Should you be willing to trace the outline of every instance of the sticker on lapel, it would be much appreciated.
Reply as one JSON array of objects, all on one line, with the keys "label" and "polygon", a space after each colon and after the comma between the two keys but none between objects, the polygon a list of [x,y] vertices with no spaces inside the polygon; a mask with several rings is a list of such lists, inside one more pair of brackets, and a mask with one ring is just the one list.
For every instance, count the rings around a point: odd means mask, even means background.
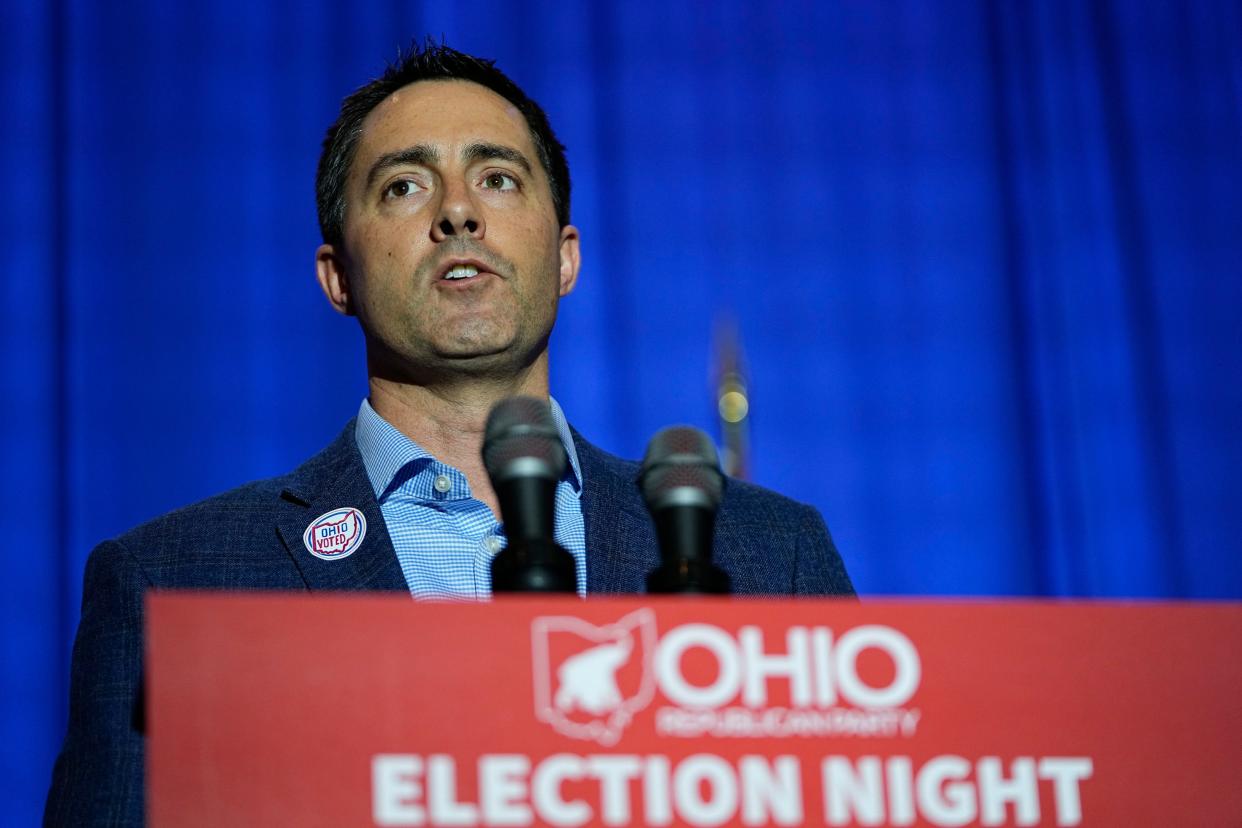
[{"label": "sticker on lapel", "polygon": [[322,515],[309,525],[303,536],[304,544],[309,552],[316,557],[325,560],[338,560],[349,556],[361,545],[366,533],[366,519],[359,509],[351,507],[343,507],[328,512]]}]

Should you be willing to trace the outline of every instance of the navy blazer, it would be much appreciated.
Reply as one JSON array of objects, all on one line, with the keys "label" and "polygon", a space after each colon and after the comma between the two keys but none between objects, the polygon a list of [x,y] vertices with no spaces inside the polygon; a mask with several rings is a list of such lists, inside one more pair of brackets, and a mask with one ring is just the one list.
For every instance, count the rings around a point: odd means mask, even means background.
[{"label": "navy blazer", "polygon": [[[86,564],[81,619],[73,651],[68,732],[53,773],[44,825],[142,825],[144,816],[143,669],[143,593],[148,589],[300,590],[408,590],[356,442],[352,420],[332,444],[287,476],[254,482],[163,516],[94,548]],[[748,483],[729,479],[717,518],[713,559],[731,576],[734,593],[758,595],[854,595],[852,584],[817,510]],[[588,593],[643,593],[647,574],[660,563],[653,525],[637,487],[639,465],[604,452],[573,432],[583,477],[582,503],[586,534]],[[326,561],[308,554],[301,538],[309,522],[331,509],[353,505],[365,515],[368,531],[360,547],[347,558]]]}]

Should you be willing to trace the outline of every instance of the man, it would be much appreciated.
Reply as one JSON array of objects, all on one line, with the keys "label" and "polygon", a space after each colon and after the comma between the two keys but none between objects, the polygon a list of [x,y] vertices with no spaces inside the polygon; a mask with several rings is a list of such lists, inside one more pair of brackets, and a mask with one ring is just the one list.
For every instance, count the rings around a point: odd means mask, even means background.
[{"label": "man", "polygon": [[[142,596],[150,588],[309,590],[407,590],[415,596],[489,596],[488,562],[504,544],[497,501],[481,459],[482,426],[495,402],[517,394],[549,398],[547,346],[559,300],[573,289],[579,273],[579,232],[569,221],[569,175],[563,151],[540,108],[491,64],[441,46],[415,51],[348,98],[328,134],[318,170],[317,193],[323,244],[316,253],[317,279],[335,310],[358,318],[366,340],[369,398],[333,444],[288,476],[251,484],[159,518],[96,548],[87,563],[81,623],[74,649],[69,730],[54,773],[45,821],[49,824],[140,824],[143,816]],[[570,429],[555,401],[552,410],[570,462],[556,493],[556,538],[577,560],[579,593],[642,592],[646,575],[660,563],[652,526],[636,487],[637,466],[597,449]],[[730,481],[718,517],[714,555],[740,594],[853,594],[850,581],[817,511],[754,486]]]}]

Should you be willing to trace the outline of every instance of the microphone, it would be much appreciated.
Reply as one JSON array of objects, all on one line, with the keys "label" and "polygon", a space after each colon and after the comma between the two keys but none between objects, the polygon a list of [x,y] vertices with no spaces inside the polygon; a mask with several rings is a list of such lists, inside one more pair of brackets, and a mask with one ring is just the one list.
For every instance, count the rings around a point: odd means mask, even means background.
[{"label": "microphone", "polygon": [[722,497],[725,479],[721,471],[715,446],[704,432],[688,426],[675,426],[661,430],[650,440],[643,462],[639,482],[643,498],[654,520],[662,558],[662,564],[648,575],[647,588],[649,593],[689,593],[726,594],[732,591],[728,575],[712,563],[712,540],[717,507]]},{"label": "microphone", "polygon": [[482,451],[484,464],[498,498],[508,542],[506,547],[492,559],[491,568],[493,592],[577,592],[576,564],[571,554],[554,541],[555,489],[565,470],[567,459],[547,401],[521,396],[503,400],[492,409],[487,420]]}]

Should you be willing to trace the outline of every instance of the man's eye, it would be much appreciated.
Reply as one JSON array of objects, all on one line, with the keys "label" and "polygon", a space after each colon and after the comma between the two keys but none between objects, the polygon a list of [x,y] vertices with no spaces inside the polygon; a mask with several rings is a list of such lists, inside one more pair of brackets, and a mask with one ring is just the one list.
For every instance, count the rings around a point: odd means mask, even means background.
[{"label": "man's eye", "polygon": [[503,173],[493,172],[484,177],[483,182],[484,188],[498,190],[512,190],[517,189],[517,181],[511,176]]},{"label": "man's eye", "polygon": [[403,198],[413,193],[416,189],[414,182],[404,179],[400,179],[389,184],[384,193],[385,197]]}]

